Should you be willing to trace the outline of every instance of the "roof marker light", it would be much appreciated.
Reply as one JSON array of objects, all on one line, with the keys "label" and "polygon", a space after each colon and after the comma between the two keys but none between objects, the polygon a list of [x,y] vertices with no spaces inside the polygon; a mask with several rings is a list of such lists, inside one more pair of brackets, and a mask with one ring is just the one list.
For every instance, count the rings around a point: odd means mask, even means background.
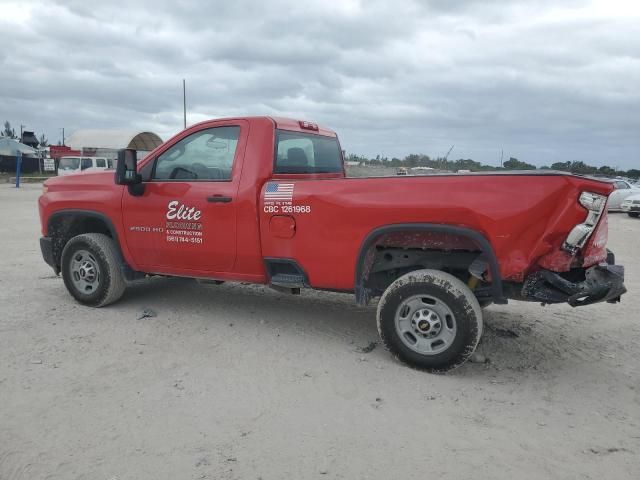
[{"label": "roof marker light", "polygon": [[309,130],[318,131],[319,129],[317,124],[305,121],[299,121],[300,128]]}]

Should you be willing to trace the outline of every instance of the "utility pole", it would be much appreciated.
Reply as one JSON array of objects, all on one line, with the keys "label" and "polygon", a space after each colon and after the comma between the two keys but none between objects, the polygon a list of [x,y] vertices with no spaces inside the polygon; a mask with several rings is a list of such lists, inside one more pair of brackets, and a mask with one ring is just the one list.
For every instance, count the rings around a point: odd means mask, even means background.
[{"label": "utility pole", "polygon": [[19,140],[22,144],[23,134],[23,128],[26,126],[22,124],[20,126],[20,136]]},{"label": "utility pole", "polygon": [[184,78],[183,80],[183,119],[184,129],[186,129],[186,82]]},{"label": "utility pole", "polygon": [[62,146],[66,145],[65,144],[65,128],[63,127],[61,128],[62,134]]},{"label": "utility pole", "polygon": [[500,164],[500,168],[504,167],[503,166],[503,149],[501,149]]}]

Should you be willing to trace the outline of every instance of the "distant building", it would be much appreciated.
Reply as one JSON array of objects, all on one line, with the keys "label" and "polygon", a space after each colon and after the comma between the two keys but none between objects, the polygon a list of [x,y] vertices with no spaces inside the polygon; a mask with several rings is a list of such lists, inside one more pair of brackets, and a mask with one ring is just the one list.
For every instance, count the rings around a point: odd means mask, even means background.
[{"label": "distant building", "polygon": [[37,138],[34,133],[35,132],[29,131],[23,131],[22,136],[21,143],[29,146],[33,148],[37,148],[39,144],[39,142]]},{"label": "distant building", "polygon": [[78,130],[71,135],[65,142],[68,146],[75,150],[80,151],[81,155],[97,157],[105,157],[111,159],[116,159],[118,150],[126,148],[132,148],[137,150],[139,159],[143,158],[146,154],[154,149],[163,142],[160,136],[152,132],[142,132],[127,130]]},{"label": "distant building", "polygon": [[49,151],[50,158],[58,159],[64,156],[79,156],[83,153],[79,150],[74,150],[70,147],[65,145],[63,146],[53,146],[48,147]]},{"label": "distant building", "polygon": [[20,154],[22,158],[22,163],[21,172],[28,173],[38,171],[38,151],[30,146],[19,142],[13,139],[5,137],[0,137],[0,172],[15,172],[17,164],[17,155]]}]

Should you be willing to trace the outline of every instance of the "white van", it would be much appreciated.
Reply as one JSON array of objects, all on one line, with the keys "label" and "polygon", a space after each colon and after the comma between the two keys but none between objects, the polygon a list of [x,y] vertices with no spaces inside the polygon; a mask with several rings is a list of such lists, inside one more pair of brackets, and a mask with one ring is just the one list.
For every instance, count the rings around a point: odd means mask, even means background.
[{"label": "white van", "polygon": [[114,168],[115,162],[114,160],[101,157],[68,156],[67,156],[60,158],[58,168],[58,175],[60,176],[89,171],[100,171]]}]

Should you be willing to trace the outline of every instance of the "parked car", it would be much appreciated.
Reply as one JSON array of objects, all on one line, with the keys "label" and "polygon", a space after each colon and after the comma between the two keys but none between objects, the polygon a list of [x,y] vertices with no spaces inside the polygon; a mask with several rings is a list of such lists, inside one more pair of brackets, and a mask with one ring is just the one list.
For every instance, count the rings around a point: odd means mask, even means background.
[{"label": "parked car", "polygon": [[640,193],[636,193],[627,197],[621,204],[621,210],[627,213],[631,217],[640,217]]},{"label": "parked car", "polygon": [[138,163],[135,150],[120,151],[115,175],[102,172],[48,179],[38,203],[43,237],[40,242],[43,258],[63,280],[70,294],[82,305],[100,307],[118,301],[129,281],[156,275],[266,284],[283,293],[298,294],[303,287],[354,294],[360,305],[378,296],[377,325],[383,343],[395,356],[414,367],[432,371],[444,371],[464,363],[474,351],[483,332],[482,307],[492,303],[506,304],[509,299],[583,306],[598,302],[616,303],[624,292],[624,270],[606,248],[607,234],[606,201],[613,188],[610,183],[559,172],[468,173],[431,176],[396,176],[372,178],[346,178],[341,148],[336,133],[310,122],[268,117],[247,117],[207,121],[190,127],[158,147]]},{"label": "parked car", "polygon": [[68,156],[67,156],[60,158],[58,168],[58,175],[63,176],[81,172],[96,171],[100,171],[114,168],[114,160],[101,157]]},{"label": "parked car", "polygon": [[614,190],[609,197],[608,204],[608,211],[620,211],[622,203],[629,196],[640,193],[640,188],[636,185],[634,185],[625,180],[617,179],[610,182],[614,185]]}]

